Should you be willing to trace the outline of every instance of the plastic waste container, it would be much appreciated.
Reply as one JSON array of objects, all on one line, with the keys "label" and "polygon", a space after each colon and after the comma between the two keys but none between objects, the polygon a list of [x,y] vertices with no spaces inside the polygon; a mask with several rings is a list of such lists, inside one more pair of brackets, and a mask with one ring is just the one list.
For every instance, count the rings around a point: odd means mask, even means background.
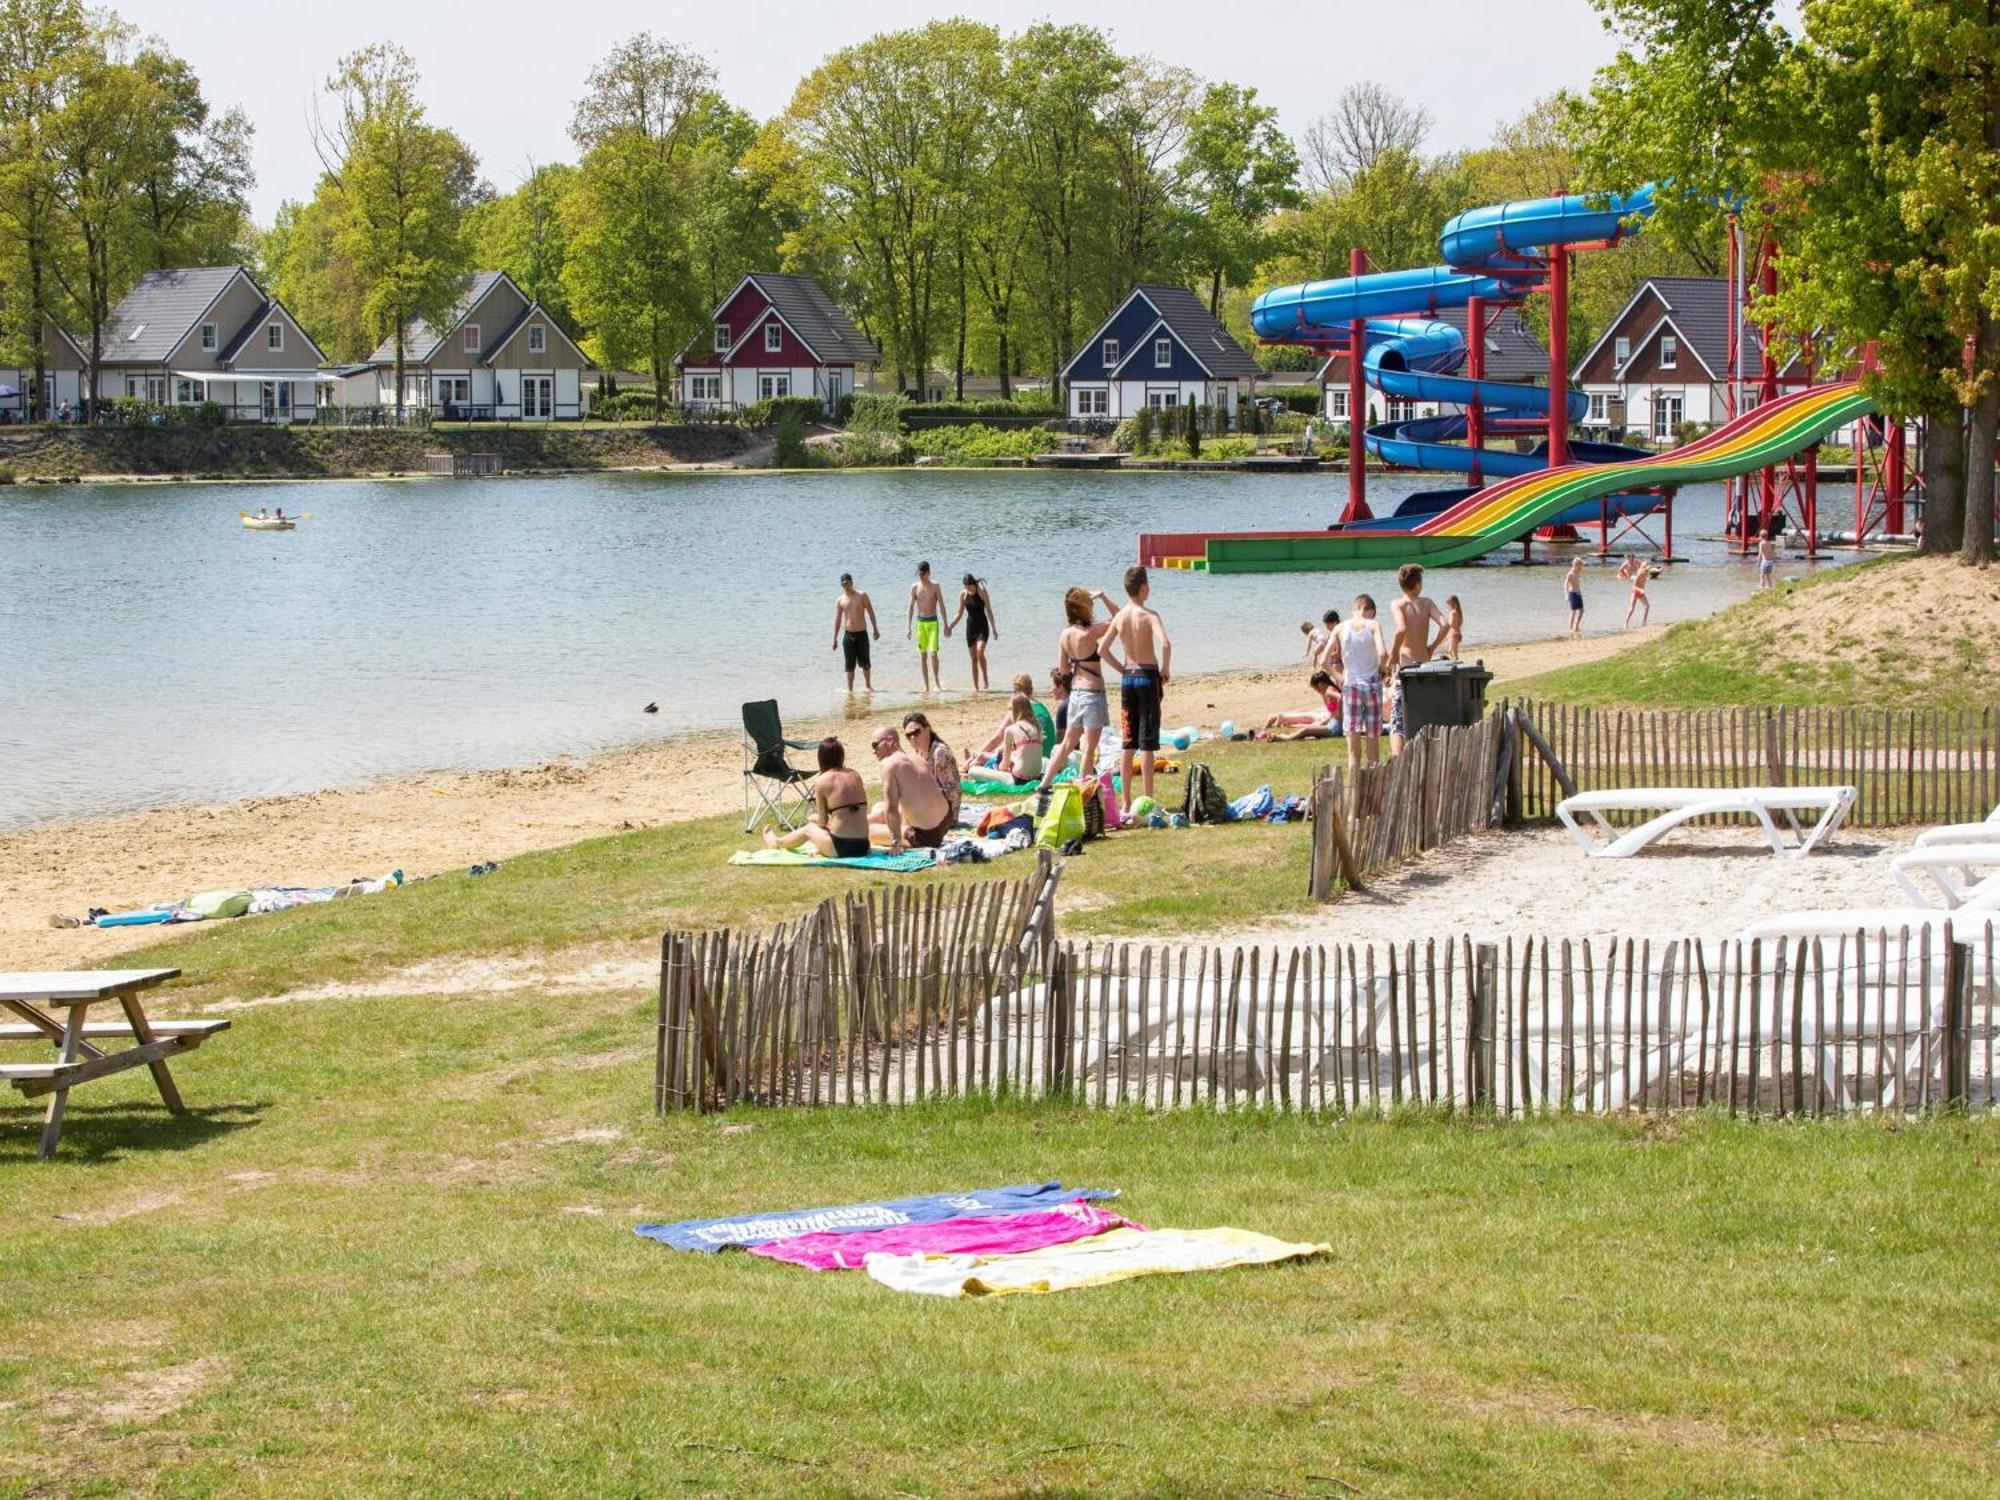
[{"label": "plastic waste container", "polygon": [[1476,724],[1484,714],[1486,689],[1494,675],[1483,667],[1483,662],[1464,663],[1445,660],[1401,669],[1406,737],[1413,738],[1425,727],[1464,727]]}]

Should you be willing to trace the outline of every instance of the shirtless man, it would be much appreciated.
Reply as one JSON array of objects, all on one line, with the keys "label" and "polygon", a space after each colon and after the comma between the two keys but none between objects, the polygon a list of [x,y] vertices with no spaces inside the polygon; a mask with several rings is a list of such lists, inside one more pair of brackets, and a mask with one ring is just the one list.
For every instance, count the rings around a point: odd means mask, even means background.
[{"label": "shirtless man", "polygon": [[1406,564],[1399,568],[1397,578],[1402,595],[1391,606],[1391,657],[1396,673],[1388,688],[1387,718],[1393,754],[1400,754],[1405,742],[1404,698],[1401,668],[1429,662],[1449,630],[1449,619],[1435,602],[1422,594],[1424,571],[1418,564]]},{"label": "shirtless man", "polygon": [[890,853],[900,853],[909,848],[937,848],[953,824],[951,808],[937,782],[933,766],[902,748],[896,728],[885,724],[874,731],[870,744],[879,762],[884,786],[884,798],[871,825],[871,837],[887,846]]},{"label": "shirtless man", "polygon": [[1146,568],[1134,565],[1125,572],[1127,603],[1114,615],[1103,647],[1105,659],[1121,673],[1122,738],[1121,771],[1123,794],[1128,805],[1138,795],[1133,778],[1134,758],[1138,760],[1144,796],[1153,797],[1155,757],[1160,743],[1162,697],[1170,676],[1171,643],[1162,619],[1147,605],[1150,589]]},{"label": "shirtless man", "polygon": [[855,590],[851,574],[843,573],[840,578],[841,591],[835,602],[833,650],[844,652],[847,691],[852,695],[857,665],[862,672],[866,691],[872,693],[872,673],[870,638],[879,639],[880,633],[871,599],[867,593]]},{"label": "shirtless man", "polygon": [[942,590],[932,578],[928,560],[918,564],[916,582],[911,586],[906,614],[906,639],[913,634],[920,659],[924,690],[942,689],[939,655],[941,633],[950,633],[942,620]]}]

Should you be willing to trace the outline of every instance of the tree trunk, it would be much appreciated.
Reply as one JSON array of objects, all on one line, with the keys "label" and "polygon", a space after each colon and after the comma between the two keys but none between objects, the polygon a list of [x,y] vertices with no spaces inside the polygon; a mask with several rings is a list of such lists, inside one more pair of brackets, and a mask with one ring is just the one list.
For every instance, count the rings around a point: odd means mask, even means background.
[{"label": "tree trunk", "polygon": [[398,315],[394,337],[393,375],[397,424],[399,428],[405,424],[405,343],[404,322]]},{"label": "tree trunk", "polygon": [[1217,268],[1211,274],[1211,288],[1209,300],[1209,311],[1212,318],[1219,318],[1219,305],[1221,293],[1223,289],[1223,274],[1221,269]]},{"label": "tree trunk", "polygon": [[1988,313],[1981,316],[1977,341],[1977,372],[1983,383],[1970,411],[1961,560],[1968,565],[1985,567],[1994,561],[1996,426],[2000,426],[2000,320]]},{"label": "tree trunk", "polygon": [[1001,400],[1012,400],[1012,383],[1010,343],[1006,326],[1004,322],[998,328],[998,357],[1000,392]]},{"label": "tree trunk", "polygon": [[1962,540],[1966,452],[1963,425],[1964,412],[1955,402],[1943,401],[1925,413],[1923,533],[1918,551],[1927,555],[1948,555],[1958,550]]},{"label": "tree trunk", "polygon": [[47,421],[51,415],[45,397],[48,345],[47,338],[49,319],[45,310],[46,302],[40,247],[31,241],[29,247],[30,314],[34,355],[33,382],[26,407],[32,420]]}]

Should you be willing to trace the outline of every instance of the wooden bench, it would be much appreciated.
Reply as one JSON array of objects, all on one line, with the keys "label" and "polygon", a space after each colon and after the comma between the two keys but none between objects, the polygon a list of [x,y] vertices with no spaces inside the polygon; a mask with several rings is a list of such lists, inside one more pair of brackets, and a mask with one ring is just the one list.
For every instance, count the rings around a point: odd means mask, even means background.
[{"label": "wooden bench", "polygon": [[[0,1006],[23,1020],[0,1026],[0,1041],[54,1043],[60,1053],[54,1062],[0,1063],[0,1083],[10,1084],[27,1097],[51,1095],[36,1155],[51,1156],[58,1142],[69,1090],[77,1085],[141,1066],[147,1067],[170,1113],[187,1113],[167,1065],[169,1057],[190,1051],[230,1025],[229,1019],[208,1017],[152,1023],[145,1014],[137,993],[179,975],[179,969],[167,969],[0,973]],[[125,1014],[122,1021],[89,1022],[90,1005],[115,999]],[[108,1051],[95,1042],[130,1040],[134,1045]],[[60,1021],[46,1007],[67,1012]]]}]

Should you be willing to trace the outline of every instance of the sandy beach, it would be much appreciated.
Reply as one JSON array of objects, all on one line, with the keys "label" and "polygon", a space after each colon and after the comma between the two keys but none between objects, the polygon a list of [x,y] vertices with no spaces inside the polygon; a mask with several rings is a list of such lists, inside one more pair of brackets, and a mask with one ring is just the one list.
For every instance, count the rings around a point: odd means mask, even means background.
[{"label": "sandy beach", "polygon": [[[732,811],[741,806],[740,735],[732,730],[689,735],[593,757],[479,772],[391,779],[357,787],[223,804],[174,806],[108,819],[41,826],[0,836],[0,950],[13,968],[89,966],[159,938],[157,928],[54,930],[48,917],[98,907],[122,911],[211,889],[334,884],[399,868],[415,877],[605,835]],[[1226,718],[1248,725],[1277,710],[1310,707],[1301,672],[1269,669],[1177,680],[1169,698],[1169,719],[1212,727]],[[1496,691],[1507,681],[1614,654],[1655,632],[1633,632],[1502,646],[1468,653],[1496,672]],[[927,709],[945,738],[956,747],[983,741],[1003,711],[1000,697],[945,696]],[[793,739],[841,733],[852,741],[876,715],[859,705],[841,718],[787,723]]]}]

